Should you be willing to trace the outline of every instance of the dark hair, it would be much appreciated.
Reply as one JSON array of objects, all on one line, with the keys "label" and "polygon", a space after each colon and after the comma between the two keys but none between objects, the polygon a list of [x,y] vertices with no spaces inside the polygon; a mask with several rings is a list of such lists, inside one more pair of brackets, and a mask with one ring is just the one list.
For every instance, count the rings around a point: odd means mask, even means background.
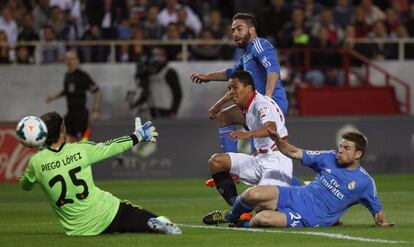
[{"label": "dark hair", "polygon": [[252,90],[256,90],[255,88],[253,79],[250,73],[246,71],[240,70],[236,70],[231,76],[230,78],[232,79],[236,78],[245,86],[251,85],[250,86],[254,89]]},{"label": "dark hair", "polygon": [[256,31],[258,27],[257,22],[253,14],[247,13],[237,13],[233,16],[232,21],[235,21],[236,19],[240,19],[245,21],[251,26],[255,27]]},{"label": "dark hair", "polygon": [[357,151],[361,151],[362,153],[361,158],[365,153],[367,146],[367,138],[360,132],[355,131],[351,132],[348,132],[344,133],[341,137],[346,140],[351,142],[355,143],[356,149]]},{"label": "dark hair", "polygon": [[58,113],[54,112],[50,112],[43,114],[40,118],[43,120],[47,127],[48,131],[46,142],[45,142],[48,147],[59,140],[61,128],[63,121],[63,119]]}]

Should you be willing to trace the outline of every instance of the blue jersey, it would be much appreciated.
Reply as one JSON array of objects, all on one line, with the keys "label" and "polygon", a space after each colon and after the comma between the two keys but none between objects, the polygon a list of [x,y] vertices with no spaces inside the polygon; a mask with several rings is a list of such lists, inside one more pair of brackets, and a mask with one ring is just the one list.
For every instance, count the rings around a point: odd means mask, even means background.
[{"label": "blue jersey", "polygon": [[252,75],[256,89],[261,94],[265,95],[267,80],[267,73],[274,72],[279,74],[279,79],[273,93],[272,97],[279,106],[285,115],[287,114],[288,106],[288,100],[280,78],[280,72],[279,63],[276,50],[268,40],[262,38],[256,37],[249,43],[244,51],[244,53],[234,67],[226,70],[227,79],[228,77],[229,79],[235,70],[243,70],[248,72]]},{"label": "blue jersey", "polygon": [[335,151],[305,151],[304,149],[302,162],[304,166],[308,166],[318,173],[314,181],[306,186],[299,188],[295,192],[295,196],[293,208],[307,221],[306,225],[311,226],[326,226],[333,225],[345,213],[347,209],[356,204],[363,204],[373,215],[383,210],[378,197],[375,183],[372,177],[361,167],[351,170],[342,167],[337,163]]}]

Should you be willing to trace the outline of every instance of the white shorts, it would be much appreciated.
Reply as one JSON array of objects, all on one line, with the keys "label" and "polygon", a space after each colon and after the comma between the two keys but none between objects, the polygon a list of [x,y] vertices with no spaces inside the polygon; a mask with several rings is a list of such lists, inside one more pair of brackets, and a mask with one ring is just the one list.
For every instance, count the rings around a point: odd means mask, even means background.
[{"label": "white shorts", "polygon": [[239,177],[244,182],[251,185],[267,185],[290,186],[292,178],[293,168],[292,160],[278,151],[267,153],[268,154],[259,154],[255,156],[241,153],[229,153],[231,160],[231,166],[230,173]]}]

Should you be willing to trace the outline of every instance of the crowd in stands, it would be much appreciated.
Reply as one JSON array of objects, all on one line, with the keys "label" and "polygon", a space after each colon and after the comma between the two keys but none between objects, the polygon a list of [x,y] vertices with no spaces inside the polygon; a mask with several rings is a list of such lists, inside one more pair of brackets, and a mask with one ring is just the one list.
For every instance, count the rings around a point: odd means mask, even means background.
[{"label": "crowd in stands", "polygon": [[[65,50],[74,48],[68,45],[64,46],[54,41],[63,41],[84,40],[88,41],[105,40],[143,40],[147,39],[166,40],[189,39],[231,39],[230,21],[234,12],[249,12],[255,14],[259,23],[258,35],[268,38],[279,48],[305,47],[322,48],[332,48],[343,47],[354,48],[370,58],[379,59],[395,59],[398,55],[398,45],[389,43],[355,44],[354,38],[401,38],[414,37],[414,0],[295,0],[235,0],[231,1],[215,0],[1,0],[0,5],[0,63],[33,63],[35,56],[35,47],[22,45],[21,41],[40,41],[43,45],[38,52],[41,63],[62,62]],[[189,60],[198,60],[234,59],[235,53],[233,46],[195,45],[190,47]],[[107,62],[110,51],[108,46],[95,45],[77,47],[82,62]],[[149,48],[139,45],[124,45],[116,48],[116,58],[117,62],[135,62],[138,57],[145,53],[150,53]],[[180,45],[166,46],[169,60],[182,60],[182,50]],[[332,56],[319,57],[313,63],[331,63]],[[405,58],[414,58],[412,46],[407,46]]]}]

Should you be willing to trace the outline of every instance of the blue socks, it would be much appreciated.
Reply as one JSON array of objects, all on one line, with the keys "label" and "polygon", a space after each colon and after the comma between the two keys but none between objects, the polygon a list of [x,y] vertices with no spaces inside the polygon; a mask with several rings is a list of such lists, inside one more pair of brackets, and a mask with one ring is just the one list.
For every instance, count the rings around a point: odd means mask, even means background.
[{"label": "blue socks", "polygon": [[238,220],[241,214],[245,213],[250,212],[254,209],[254,206],[247,204],[246,203],[242,201],[241,196],[238,196],[229,214],[226,215],[226,219],[230,222],[234,222]]},{"label": "blue socks", "polygon": [[296,176],[292,176],[291,185],[292,186],[300,186],[298,187],[302,186],[302,181],[298,178]]},{"label": "blue socks", "polygon": [[228,126],[219,127],[219,131],[220,141],[221,148],[223,152],[237,152],[237,140],[234,140],[229,137],[229,133],[238,129],[238,125],[226,125]]}]

